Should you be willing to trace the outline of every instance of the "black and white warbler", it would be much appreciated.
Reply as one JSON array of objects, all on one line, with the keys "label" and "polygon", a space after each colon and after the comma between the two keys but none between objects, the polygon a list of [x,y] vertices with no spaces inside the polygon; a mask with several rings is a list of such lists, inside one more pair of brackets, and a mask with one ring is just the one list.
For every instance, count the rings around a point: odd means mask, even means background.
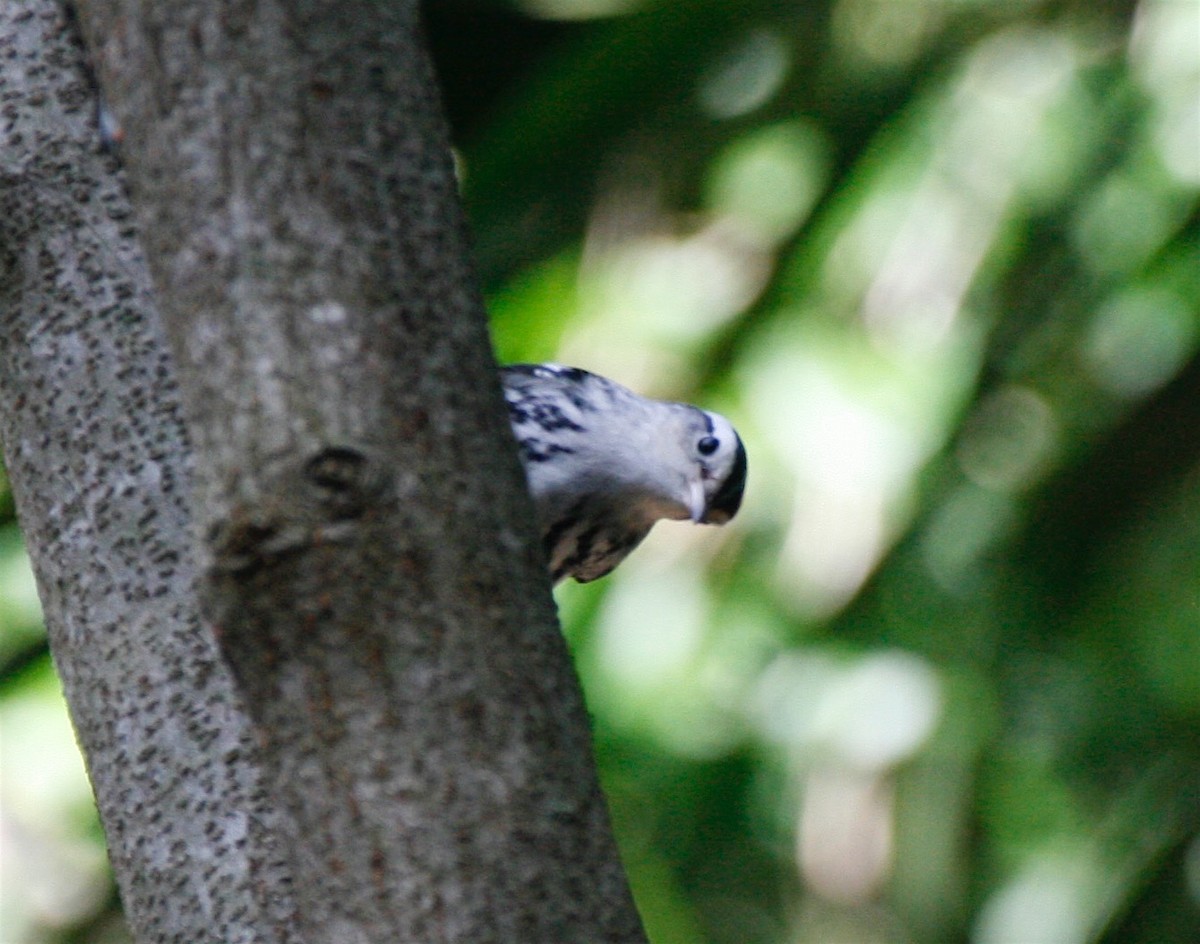
[{"label": "black and white warbler", "polygon": [[740,438],[726,418],[690,405],[647,399],[604,377],[571,366],[518,364],[502,368],[501,375],[512,426],[538,516],[541,535],[554,583],[569,576],[583,583],[609,574],[645,537],[658,519],[689,519],[697,523],[722,525],[732,519],[741,505],[747,470],[746,454]]}]

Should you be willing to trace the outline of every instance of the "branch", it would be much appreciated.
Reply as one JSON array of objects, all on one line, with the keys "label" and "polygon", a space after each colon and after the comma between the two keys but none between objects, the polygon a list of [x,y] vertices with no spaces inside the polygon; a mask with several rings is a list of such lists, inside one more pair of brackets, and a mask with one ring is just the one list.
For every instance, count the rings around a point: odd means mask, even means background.
[{"label": "branch", "polygon": [[200,533],[205,536],[202,595],[262,740],[269,784],[286,811],[282,843],[296,883],[299,931],[311,941],[635,941],[644,939],[619,864],[592,762],[588,718],[560,635],[470,267],[443,121],[411,0],[244,4],[221,10],[197,0],[106,2],[80,5],[108,96],[126,134],[125,154],[195,448]]},{"label": "branch", "polygon": [[173,363],[162,340],[122,180],[112,157],[100,152],[94,96],[78,42],[56,2],[4,0],[0,4],[0,100],[4,103],[0,179],[0,440],[40,590],[49,637],[96,796],[127,913],[139,941],[283,941],[278,932],[290,911],[289,875],[272,843],[276,814],[263,787],[250,724],[212,637],[200,620],[195,590],[196,569],[189,539],[191,456],[180,413]]}]

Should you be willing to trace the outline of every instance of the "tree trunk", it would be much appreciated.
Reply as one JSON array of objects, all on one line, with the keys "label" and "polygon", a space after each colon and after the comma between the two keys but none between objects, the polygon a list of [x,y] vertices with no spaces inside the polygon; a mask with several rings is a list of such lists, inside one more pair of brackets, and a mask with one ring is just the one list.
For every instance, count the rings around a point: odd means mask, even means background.
[{"label": "tree trunk", "polygon": [[468,264],[445,134],[412,3],[83,3],[80,12],[116,116],[160,316],[154,312],[129,211],[112,159],[98,152],[93,100],[69,32],[50,4],[0,0],[0,78],[5,109],[0,274],[5,309],[0,370],[5,452],[46,609],[53,647],[89,766],[130,920],[140,941],[464,941],[642,941],[592,767],[587,716],[560,636]]},{"label": "tree trunk", "polygon": [[98,148],[95,93],[82,69],[82,51],[55,2],[0,2],[0,99],[4,108],[0,158],[0,440],[39,587],[53,653],[84,753],[131,926],[140,942],[282,942],[296,937],[277,932],[291,912],[288,874],[272,844],[278,818],[262,779],[249,722],[210,632],[201,622],[195,594],[196,568],[189,532],[192,465],[171,359],[163,342],[117,161]]}]

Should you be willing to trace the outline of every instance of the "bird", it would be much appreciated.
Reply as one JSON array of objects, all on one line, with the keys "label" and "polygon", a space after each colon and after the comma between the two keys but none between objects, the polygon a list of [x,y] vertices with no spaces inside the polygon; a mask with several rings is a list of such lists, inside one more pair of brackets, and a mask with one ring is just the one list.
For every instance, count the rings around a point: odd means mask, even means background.
[{"label": "bird", "polygon": [[512,364],[501,368],[501,380],[511,425],[534,504],[552,584],[569,577],[582,584],[607,575],[646,537],[658,519],[690,520],[699,524],[724,525],[739,512],[747,476],[747,455],[740,437],[725,416],[690,405],[646,398],[603,376],[579,368],[550,364]]}]

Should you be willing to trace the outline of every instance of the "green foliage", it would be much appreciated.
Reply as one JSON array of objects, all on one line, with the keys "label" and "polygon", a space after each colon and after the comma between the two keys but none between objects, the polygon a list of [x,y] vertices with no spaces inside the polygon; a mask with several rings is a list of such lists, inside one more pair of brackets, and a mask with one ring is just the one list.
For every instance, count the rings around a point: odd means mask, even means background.
[{"label": "green foliage", "polygon": [[[596,720],[599,756],[632,877],[654,941],[1161,941],[1200,938],[1200,568],[1200,438],[1200,117],[1200,9],[1189,3],[692,2],[652,3],[566,27],[493,98],[462,108],[448,80],[483,273],[495,300],[497,344],[505,359],[555,358],[605,372],[651,393],[697,399],[733,415],[751,450],[751,482],[743,515],[723,532],[665,526],[602,586],[560,590],[563,615]],[[454,74],[453,47],[445,47],[442,73]]]},{"label": "green foliage", "polygon": [[[752,472],[743,514],[724,530],[665,524],[611,579],[559,590],[561,612],[594,713],[598,756],[637,900],[655,944],[918,942],[1158,944],[1200,939],[1200,121],[1200,8],[1193,0],[976,2],[917,0],[662,0],[656,2],[440,0],[427,11],[455,133],[498,350],[504,361],[555,359],[600,371],[650,394],[692,399],[730,414],[747,440]],[[22,650],[31,619],[0,591],[0,656]],[[0,587],[17,574],[11,530],[0,536]],[[29,696],[27,673],[5,676],[0,707]]]}]

